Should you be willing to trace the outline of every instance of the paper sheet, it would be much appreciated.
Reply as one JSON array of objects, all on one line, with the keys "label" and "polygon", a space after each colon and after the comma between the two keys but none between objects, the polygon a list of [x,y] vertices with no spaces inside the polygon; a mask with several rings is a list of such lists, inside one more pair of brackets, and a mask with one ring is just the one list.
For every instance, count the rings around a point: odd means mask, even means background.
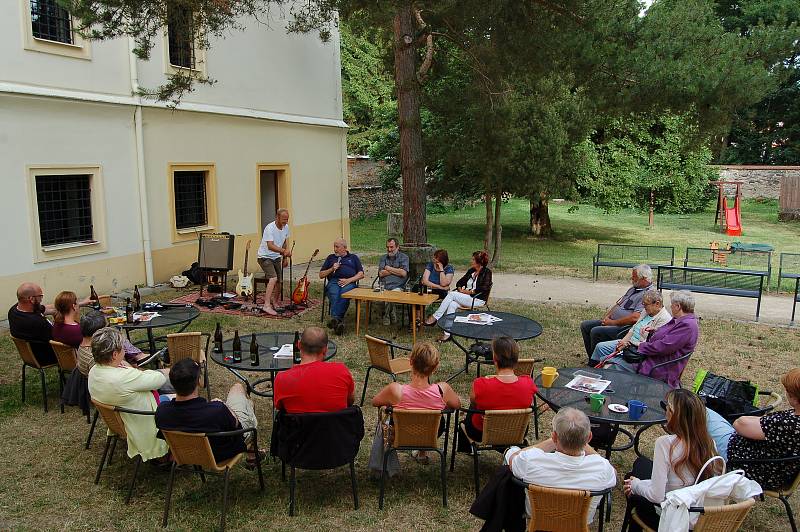
[{"label": "paper sheet", "polygon": [[273,354],[273,358],[293,358],[293,344],[283,344],[279,350]]}]

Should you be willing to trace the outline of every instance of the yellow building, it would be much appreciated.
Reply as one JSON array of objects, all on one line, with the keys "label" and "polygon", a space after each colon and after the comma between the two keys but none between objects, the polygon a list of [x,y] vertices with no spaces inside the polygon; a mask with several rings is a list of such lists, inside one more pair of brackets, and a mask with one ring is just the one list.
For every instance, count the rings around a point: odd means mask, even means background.
[{"label": "yellow building", "polygon": [[[316,247],[326,251],[336,237],[349,237],[346,165],[346,125],[342,119],[339,43],[337,33],[325,44],[314,35],[287,35],[280,19],[269,26],[245,20],[246,29],[212,42],[209,50],[177,49],[173,28],[166,29],[147,62],[131,55],[132,41],[85,42],[73,31],[74,21],[52,0],[5,0],[0,3],[0,166],[0,207],[5,233],[0,249],[0,305],[8,309],[15,301],[14,290],[25,279],[42,284],[47,302],[65,288],[86,296],[92,283],[100,293],[166,281],[197,260],[198,234],[207,231],[236,233],[235,269],[241,268],[246,240],[253,239],[249,260],[251,272],[257,268],[255,255],[264,225],[273,219],[276,207],[288,207],[297,260],[305,260]],[[138,87],[157,87],[176,69],[196,70],[218,81],[212,86],[203,85],[184,97],[176,111],[161,103],[132,96]]]}]

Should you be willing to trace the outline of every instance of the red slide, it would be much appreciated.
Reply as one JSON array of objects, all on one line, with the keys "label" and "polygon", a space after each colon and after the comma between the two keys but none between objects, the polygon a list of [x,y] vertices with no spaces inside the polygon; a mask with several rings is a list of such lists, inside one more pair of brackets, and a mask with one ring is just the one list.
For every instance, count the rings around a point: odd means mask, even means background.
[{"label": "red slide", "polygon": [[740,208],[740,200],[738,196],[736,197],[733,208],[727,208],[727,198],[723,196],[723,208],[725,213],[726,227],[726,234],[730,236],[739,236],[742,234]]}]

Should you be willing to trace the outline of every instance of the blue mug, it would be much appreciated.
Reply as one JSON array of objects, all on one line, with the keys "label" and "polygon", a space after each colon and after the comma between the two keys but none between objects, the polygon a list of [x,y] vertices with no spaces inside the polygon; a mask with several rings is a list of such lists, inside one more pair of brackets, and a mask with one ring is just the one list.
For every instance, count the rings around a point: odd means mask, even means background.
[{"label": "blue mug", "polygon": [[636,420],[640,419],[647,409],[647,405],[643,402],[636,400],[628,400],[629,418],[632,420]]}]

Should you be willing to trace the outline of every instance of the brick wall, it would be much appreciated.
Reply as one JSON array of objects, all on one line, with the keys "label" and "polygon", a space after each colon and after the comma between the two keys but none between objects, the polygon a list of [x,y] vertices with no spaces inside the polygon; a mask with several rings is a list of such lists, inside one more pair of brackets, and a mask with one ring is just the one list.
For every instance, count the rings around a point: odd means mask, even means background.
[{"label": "brick wall", "polygon": [[389,212],[402,212],[402,192],[399,188],[384,190],[380,182],[379,175],[383,162],[360,156],[348,156],[348,180],[350,215],[352,219],[372,216]]}]

